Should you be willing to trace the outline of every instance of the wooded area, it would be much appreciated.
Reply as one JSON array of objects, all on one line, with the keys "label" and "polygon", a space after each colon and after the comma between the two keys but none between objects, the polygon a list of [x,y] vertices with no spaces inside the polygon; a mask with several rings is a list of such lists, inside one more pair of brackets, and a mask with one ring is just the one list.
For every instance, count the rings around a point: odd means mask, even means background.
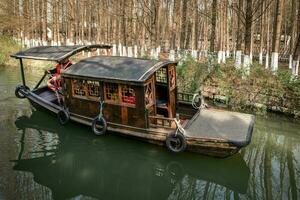
[{"label": "wooded area", "polygon": [[234,57],[236,68],[244,67],[248,68],[254,59],[267,68],[276,71],[278,67],[278,60],[289,63],[289,67],[295,75],[298,74],[300,51],[300,2],[296,0],[170,0],[125,0],[119,1],[97,0],[0,0],[0,30],[2,34],[11,35],[20,40],[24,46],[77,44],[102,43],[115,45],[115,52],[120,55],[144,55],[147,51],[153,55],[163,52],[173,54],[168,57],[173,58],[175,53],[179,55],[187,50],[196,58],[207,56],[208,52],[214,52],[217,56],[219,63],[226,62],[226,57]]}]

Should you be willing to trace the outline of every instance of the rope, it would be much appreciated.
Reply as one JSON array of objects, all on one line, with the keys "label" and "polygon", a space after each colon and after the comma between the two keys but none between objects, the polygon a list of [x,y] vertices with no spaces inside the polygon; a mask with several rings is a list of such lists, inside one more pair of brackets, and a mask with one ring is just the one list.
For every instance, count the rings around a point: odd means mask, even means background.
[{"label": "rope", "polygon": [[100,101],[99,109],[99,113],[98,118],[100,121],[100,119],[103,115],[103,107],[104,101],[101,100],[101,97],[99,97],[99,103]]},{"label": "rope", "polygon": [[60,98],[58,92],[58,90],[55,90],[55,93],[59,104],[61,107],[61,103]]},{"label": "rope", "polygon": [[178,131],[182,133],[184,136],[186,133],[184,129],[181,125],[180,122],[180,120],[177,120],[175,117],[174,120],[176,124],[177,128],[175,134],[176,137],[178,132]]}]

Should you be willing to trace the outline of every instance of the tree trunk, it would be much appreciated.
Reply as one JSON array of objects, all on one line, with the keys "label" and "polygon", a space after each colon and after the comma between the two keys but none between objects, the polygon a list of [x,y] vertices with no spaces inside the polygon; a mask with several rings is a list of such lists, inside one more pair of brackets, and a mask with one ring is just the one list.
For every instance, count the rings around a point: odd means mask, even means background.
[{"label": "tree trunk", "polygon": [[193,31],[194,29],[193,34],[193,49],[197,50],[198,49],[198,45],[199,33],[198,35],[199,28],[198,30],[199,23],[199,19],[198,4],[198,0],[194,0],[193,2],[194,6],[194,24],[193,24],[194,26]]},{"label": "tree trunk", "polygon": [[248,71],[251,63],[250,58],[251,44],[252,30],[251,32],[252,26],[252,0],[247,0],[246,6],[246,10],[245,27],[245,34],[244,38],[245,42],[244,59],[243,67],[244,66]]},{"label": "tree trunk", "polygon": [[295,48],[293,54],[293,68],[292,73],[294,76],[298,76],[299,74],[299,70],[300,54],[300,3],[298,3],[298,10],[297,27],[297,44],[296,42]]},{"label": "tree trunk", "polygon": [[282,10],[284,2],[284,0],[276,0],[274,21],[273,30],[272,50],[272,56],[271,67],[272,71],[277,71],[278,69],[278,60],[279,52],[281,37],[281,30],[282,14]]},{"label": "tree trunk", "polygon": [[263,53],[264,37],[264,12],[263,14],[265,4],[264,1],[261,7],[261,12],[260,27],[260,45],[259,60],[259,64],[262,65],[263,63]]},{"label": "tree trunk", "polygon": [[237,36],[236,45],[236,53],[235,66],[236,68],[240,68],[242,63],[242,19],[243,5],[243,0],[239,0],[239,5],[237,15],[238,19],[237,26],[237,31],[236,38]]},{"label": "tree trunk", "polygon": [[224,24],[225,26],[224,21],[224,6],[222,4],[224,0],[222,0],[220,1],[219,10],[219,17],[218,15],[219,23],[219,30],[218,39],[219,37],[218,46],[218,54],[217,59],[218,63],[219,63],[223,62],[223,58],[224,44]]},{"label": "tree trunk", "polygon": [[211,13],[212,11],[211,16],[212,14],[211,23],[211,29],[210,46],[210,52],[212,52],[212,54],[215,50],[215,45],[216,29],[216,25],[217,9],[217,0],[213,0],[212,2],[211,9]]},{"label": "tree trunk", "polygon": [[297,23],[296,18],[296,0],[292,0],[292,9],[290,17],[290,21],[292,22],[291,26],[290,37],[291,37],[290,39],[289,56],[289,68],[292,69],[293,57],[293,51],[295,46],[295,42],[297,38],[296,37],[296,21]]},{"label": "tree trunk", "polygon": [[269,67],[269,60],[270,44],[270,22],[269,15],[269,11],[268,9],[266,16],[267,29],[266,40],[266,52],[265,65],[265,69],[268,69]]},{"label": "tree trunk", "polygon": [[[205,16],[204,21],[203,38],[204,36],[202,49],[204,52],[204,56],[207,56],[208,46],[208,35],[209,37],[208,31],[209,33],[208,28],[209,24],[208,22],[208,18],[209,17]],[[207,14],[208,11],[207,0],[204,0],[204,8]]]},{"label": "tree trunk", "polygon": [[181,24],[180,41],[180,47],[181,49],[185,48],[186,33],[187,17],[187,4],[188,0],[182,0],[182,10],[181,14],[182,12],[181,18],[182,16],[181,21],[182,19]]}]

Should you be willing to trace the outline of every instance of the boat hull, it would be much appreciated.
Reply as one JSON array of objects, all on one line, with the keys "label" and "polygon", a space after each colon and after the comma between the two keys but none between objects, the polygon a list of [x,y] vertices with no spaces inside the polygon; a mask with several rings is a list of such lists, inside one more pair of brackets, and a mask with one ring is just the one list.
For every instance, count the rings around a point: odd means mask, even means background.
[{"label": "boat hull", "polygon": [[[228,157],[237,153],[242,148],[225,141],[212,138],[200,138],[190,137],[186,136],[187,146],[187,151],[197,153],[204,155],[222,158]],[[166,138],[168,134],[169,134],[175,131],[173,129],[155,128],[144,129],[120,124],[112,123],[108,122],[108,126],[107,128],[108,132],[128,137],[130,137],[146,142],[162,146],[166,145],[165,144]],[[50,113],[54,116],[57,116],[57,114],[62,107],[47,101],[41,98],[32,91],[23,91],[22,93],[24,94],[34,108],[43,111]],[[92,122],[92,118],[87,117],[72,113],[70,113],[70,120],[84,125],[91,126]]]}]

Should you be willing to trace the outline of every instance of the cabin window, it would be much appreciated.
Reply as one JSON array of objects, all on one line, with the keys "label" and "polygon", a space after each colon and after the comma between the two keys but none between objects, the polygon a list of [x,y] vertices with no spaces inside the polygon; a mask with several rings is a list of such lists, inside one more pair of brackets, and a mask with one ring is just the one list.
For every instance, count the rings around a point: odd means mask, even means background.
[{"label": "cabin window", "polygon": [[175,67],[172,66],[169,70],[169,86],[170,90],[174,89],[176,85],[176,76]]},{"label": "cabin window", "polygon": [[156,72],[156,81],[162,83],[167,83],[167,69],[165,67],[158,69]]},{"label": "cabin window", "polygon": [[75,79],[77,80],[73,80],[72,87],[73,85],[73,93],[76,97],[77,96],[81,97],[86,96],[85,86],[86,82],[85,80],[81,80]]},{"label": "cabin window", "polygon": [[97,81],[87,81],[88,89],[88,95],[91,97],[100,97],[100,83]]},{"label": "cabin window", "polygon": [[145,101],[146,107],[150,106],[154,104],[154,79],[152,78],[145,86]]},{"label": "cabin window", "polygon": [[72,80],[72,89],[73,97],[92,100],[98,101],[98,100],[100,96],[100,82],[96,81],[89,81],[77,79],[73,79],[75,80]]},{"label": "cabin window", "polygon": [[123,85],[121,86],[122,96],[122,103],[125,103],[134,105],[136,102],[135,97],[135,93],[134,89],[127,85]]},{"label": "cabin window", "polygon": [[107,101],[114,102],[118,103],[119,101],[118,85],[119,84],[111,83],[105,83],[105,100]]}]

